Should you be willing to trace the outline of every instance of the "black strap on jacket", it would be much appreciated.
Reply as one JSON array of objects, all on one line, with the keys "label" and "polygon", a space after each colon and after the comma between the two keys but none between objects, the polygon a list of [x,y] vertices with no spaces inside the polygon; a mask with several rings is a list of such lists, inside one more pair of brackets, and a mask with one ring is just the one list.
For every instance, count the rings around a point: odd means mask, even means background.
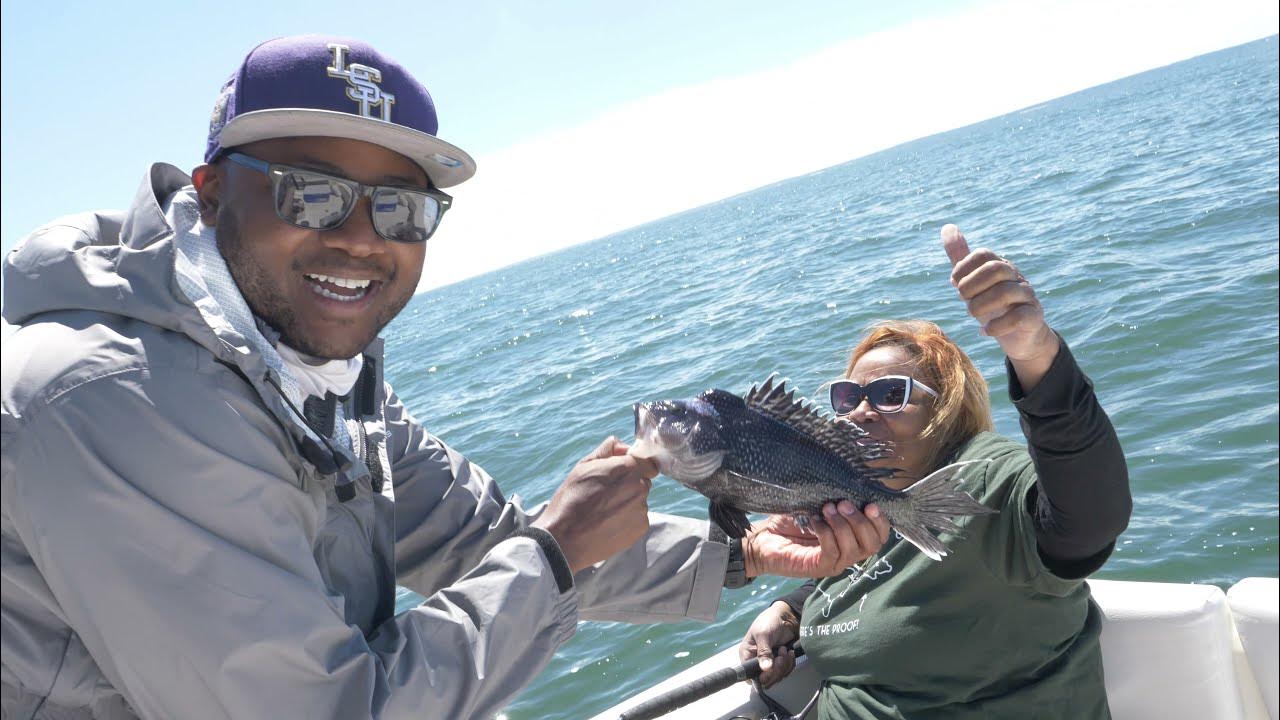
[{"label": "black strap on jacket", "polygon": [[309,396],[303,403],[303,414],[307,423],[314,432],[326,438],[331,438],[333,434],[336,411],[337,398],[331,393],[326,393],[325,397]]}]

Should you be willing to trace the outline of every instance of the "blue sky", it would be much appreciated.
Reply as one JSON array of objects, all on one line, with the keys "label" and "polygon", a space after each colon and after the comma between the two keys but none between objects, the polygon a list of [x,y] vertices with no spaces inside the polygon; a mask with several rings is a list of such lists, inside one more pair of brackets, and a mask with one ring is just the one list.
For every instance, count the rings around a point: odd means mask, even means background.
[{"label": "blue sky", "polygon": [[429,249],[424,288],[441,284],[888,147],[1161,65],[1278,32],[1275,3],[1244,0],[1013,2],[1009,0],[779,3],[765,1],[357,3],[310,1],[303,3],[2,3],[0,232],[6,253],[27,231],[63,213],[127,205],[150,162],[163,160],[188,170],[200,161],[214,94],[250,48],[268,37],[303,32],[342,34],[369,41],[413,71],[432,93],[440,113],[440,135],[477,157],[477,179],[456,189],[457,204]]}]

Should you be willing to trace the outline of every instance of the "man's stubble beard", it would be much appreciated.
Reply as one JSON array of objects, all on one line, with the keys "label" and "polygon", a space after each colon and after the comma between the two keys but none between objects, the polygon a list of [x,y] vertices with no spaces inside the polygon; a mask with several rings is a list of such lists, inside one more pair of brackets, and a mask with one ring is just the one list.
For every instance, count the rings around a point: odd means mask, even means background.
[{"label": "man's stubble beard", "polygon": [[[303,332],[296,314],[286,297],[245,248],[245,240],[235,215],[224,205],[217,211],[216,243],[242,296],[255,316],[264,321],[280,333],[280,341],[301,353],[323,359],[348,359],[357,355],[374,340],[385,326],[396,317],[412,298],[414,288],[410,287],[392,302],[386,305],[376,318],[372,332],[353,347],[342,347],[325,338],[307,337]],[[300,274],[302,270],[295,259],[291,264],[291,270]],[[389,282],[381,290],[386,293]]]}]

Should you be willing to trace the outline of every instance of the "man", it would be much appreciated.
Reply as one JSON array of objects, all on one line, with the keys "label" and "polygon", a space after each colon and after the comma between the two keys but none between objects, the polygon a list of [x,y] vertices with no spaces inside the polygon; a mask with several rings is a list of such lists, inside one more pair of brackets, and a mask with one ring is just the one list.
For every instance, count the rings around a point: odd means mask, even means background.
[{"label": "man", "polygon": [[[823,575],[860,559],[856,549],[888,534],[883,519],[869,520],[844,503],[812,539],[794,534],[774,519],[736,546],[701,521],[647,514],[646,499],[655,468],[612,437],[574,468],[547,506],[529,510],[413,419],[382,377],[380,330],[408,303],[420,277],[426,244],[452,201],[443,191],[474,174],[470,156],[436,137],[437,119],[429,93],[400,66],[361,42],[306,35],[269,41],[251,51],[216,101],[204,163],[187,176],[170,165],[153,165],[129,212],[66,217],[36,231],[5,260],[4,317],[18,329],[5,341],[3,381],[3,712],[7,717],[403,717],[460,718],[491,715],[542,668],[582,618],[648,622],[714,618],[722,586],[739,586],[756,574]],[[394,617],[397,583],[426,596],[424,605]]]}]

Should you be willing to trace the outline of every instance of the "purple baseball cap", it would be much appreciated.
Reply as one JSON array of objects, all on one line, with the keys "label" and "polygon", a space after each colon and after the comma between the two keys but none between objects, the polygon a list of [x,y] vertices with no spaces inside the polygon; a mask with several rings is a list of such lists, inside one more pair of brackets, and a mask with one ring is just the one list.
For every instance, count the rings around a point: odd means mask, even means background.
[{"label": "purple baseball cap", "polygon": [[272,39],[255,47],[223,87],[213,111],[204,161],[213,162],[227,149],[255,141],[283,137],[316,136],[348,138],[376,144],[408,157],[421,167],[436,187],[445,188],[464,182],[476,172],[475,162],[466,152],[436,137],[438,123],[434,104],[427,90],[397,63],[361,41],[320,35],[304,35]]}]

